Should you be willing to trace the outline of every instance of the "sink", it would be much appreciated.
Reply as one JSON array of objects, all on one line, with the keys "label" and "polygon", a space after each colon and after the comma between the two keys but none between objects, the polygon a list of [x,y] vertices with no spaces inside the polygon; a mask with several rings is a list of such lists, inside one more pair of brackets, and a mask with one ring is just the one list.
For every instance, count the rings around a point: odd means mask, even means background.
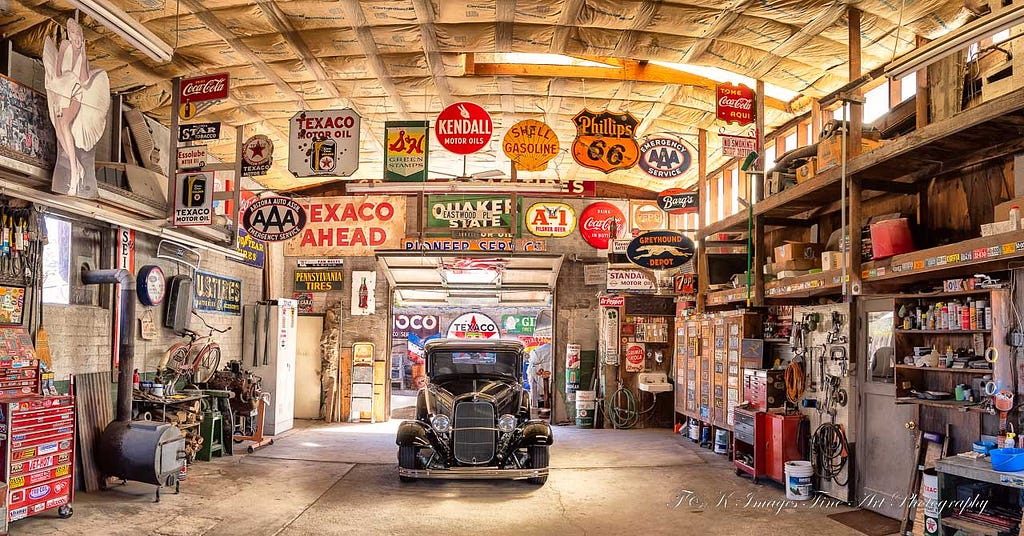
[{"label": "sink", "polygon": [[640,373],[638,377],[639,385],[639,390],[656,393],[671,391],[674,387],[668,381],[667,374],[660,372],[649,372],[647,373]]}]

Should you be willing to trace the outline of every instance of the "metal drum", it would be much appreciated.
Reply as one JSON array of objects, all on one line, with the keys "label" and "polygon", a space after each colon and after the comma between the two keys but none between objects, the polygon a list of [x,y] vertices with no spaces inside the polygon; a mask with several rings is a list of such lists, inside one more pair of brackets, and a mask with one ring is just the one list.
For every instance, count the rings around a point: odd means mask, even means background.
[{"label": "metal drum", "polygon": [[104,431],[101,437],[98,452],[98,462],[101,470],[104,474],[125,480],[129,480],[158,485],[167,485],[171,476],[176,477],[184,463],[185,440],[180,430],[172,424],[149,421],[112,421]]}]

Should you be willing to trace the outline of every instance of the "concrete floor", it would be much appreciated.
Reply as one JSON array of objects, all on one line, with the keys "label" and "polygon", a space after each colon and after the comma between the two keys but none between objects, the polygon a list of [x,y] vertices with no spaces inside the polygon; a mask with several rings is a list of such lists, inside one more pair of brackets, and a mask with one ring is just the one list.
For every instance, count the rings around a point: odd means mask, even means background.
[{"label": "concrete floor", "polygon": [[556,427],[551,456],[553,472],[543,488],[516,481],[422,481],[404,485],[397,480],[395,434],[398,420],[379,424],[341,424],[303,423],[260,452],[191,465],[180,494],[164,493],[161,503],[153,503],[153,486],[131,483],[104,492],[76,495],[73,518],[63,520],[50,513],[11,524],[11,534],[188,536],[192,535],[491,534],[594,534],[811,535],[864,536],[826,517],[849,508],[819,504],[786,502],[782,487],[773,484],[757,485],[734,475],[725,457],[699,448],[664,429],[620,431]]}]

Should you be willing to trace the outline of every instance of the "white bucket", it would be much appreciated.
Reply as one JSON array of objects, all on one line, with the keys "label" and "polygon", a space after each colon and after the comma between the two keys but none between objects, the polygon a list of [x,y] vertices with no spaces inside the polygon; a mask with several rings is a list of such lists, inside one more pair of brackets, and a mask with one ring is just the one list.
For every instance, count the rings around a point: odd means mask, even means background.
[{"label": "white bucket", "polygon": [[700,438],[700,425],[698,421],[692,418],[689,427],[689,439],[693,441],[698,441]]},{"label": "white bucket", "polygon": [[924,529],[925,536],[936,536],[940,534],[939,527],[939,512],[938,489],[937,472],[933,469],[925,470],[922,477],[922,498],[924,502],[924,514],[925,518]]},{"label": "white bucket", "polygon": [[596,391],[576,391],[576,423],[578,428],[593,428],[596,406]]},{"label": "white bucket", "polygon": [[790,461],[785,463],[784,473],[785,471],[786,493],[787,499],[792,500],[806,500],[810,499],[813,491],[813,486],[812,479],[814,472],[810,461]]},{"label": "white bucket", "polygon": [[718,454],[724,454],[728,453],[728,430],[720,429],[716,430],[714,448],[714,452]]}]

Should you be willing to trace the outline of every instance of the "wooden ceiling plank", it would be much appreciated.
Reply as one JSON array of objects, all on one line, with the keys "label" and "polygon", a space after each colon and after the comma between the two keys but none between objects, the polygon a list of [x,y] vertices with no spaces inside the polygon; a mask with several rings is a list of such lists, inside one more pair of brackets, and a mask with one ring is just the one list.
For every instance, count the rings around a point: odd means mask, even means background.
[{"label": "wooden ceiling plank", "polygon": [[697,41],[686,53],[683,58],[681,63],[690,64],[696,64],[698,59],[704,54],[715,40],[739,18],[741,11],[754,2],[754,0],[734,0],[731,5],[723,9],[719,16],[702,38]]},{"label": "wooden ceiling plank", "polygon": [[420,29],[423,49],[426,54],[427,62],[432,74],[433,81],[443,105],[447,106],[453,104],[454,100],[444,67],[439,48],[434,22],[433,8],[429,0],[412,0],[412,2]]},{"label": "wooden ceiling plank", "polygon": [[377,79],[380,85],[399,112],[401,120],[411,120],[411,116],[392,77],[386,67],[363,12],[358,2],[342,2],[345,15],[351,22],[361,48],[368,61],[371,71]]},{"label": "wooden ceiling plank", "polygon": [[805,45],[818,35],[841,19],[846,12],[847,4],[841,0],[837,0],[822,13],[771,51],[766,53],[750,70],[746,75],[756,79],[762,78],[766,75],[786,57]]},{"label": "wooden ceiling plank", "polygon": [[557,24],[555,27],[551,42],[549,46],[549,53],[556,54],[564,54],[567,48],[569,40],[571,36],[572,29],[576,24],[585,4],[585,0],[564,0],[561,13]]},{"label": "wooden ceiling plank", "polygon": [[638,36],[649,27],[658,9],[659,2],[648,0],[644,0],[641,4],[637,15],[634,19],[629,29],[620,35],[619,41],[614,52],[614,56],[625,58],[636,57],[634,53],[634,49]]}]

